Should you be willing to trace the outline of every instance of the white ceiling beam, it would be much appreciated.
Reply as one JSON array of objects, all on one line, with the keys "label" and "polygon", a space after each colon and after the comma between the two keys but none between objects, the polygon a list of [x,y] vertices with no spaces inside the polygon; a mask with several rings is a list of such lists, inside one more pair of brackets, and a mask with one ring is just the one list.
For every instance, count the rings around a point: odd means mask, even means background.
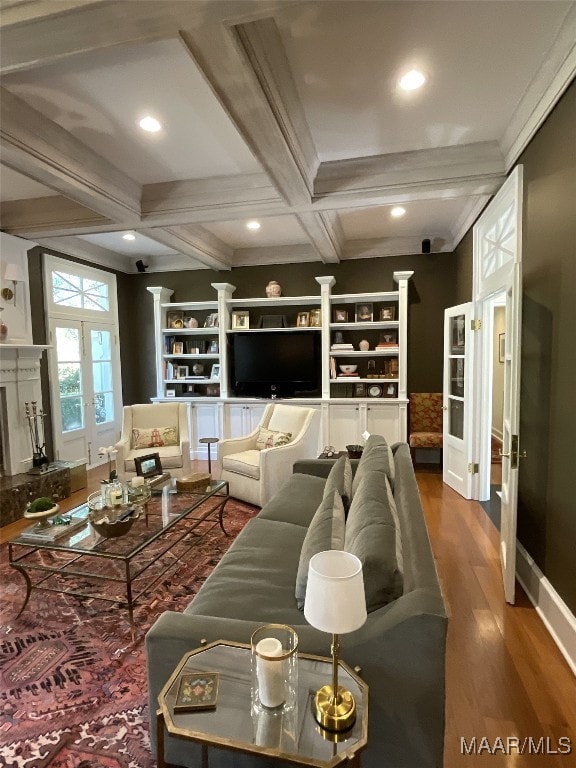
[{"label": "white ceiling beam", "polygon": [[[63,24],[60,3],[50,0],[49,2],[31,3],[26,11],[25,5],[19,11],[16,6],[0,16],[0,29],[2,33],[2,48],[0,52],[0,72],[4,74],[42,66],[72,56],[116,46],[177,37],[180,30],[209,24],[240,23],[271,14],[285,4],[282,0],[165,0],[157,3],[146,0],[108,0],[101,2],[78,3],[66,1],[71,7],[65,10],[65,24]],[[47,7],[51,3],[54,12],[48,14]]]},{"label": "white ceiling beam", "polygon": [[147,237],[174,249],[205,267],[217,270],[231,270],[233,258],[233,250],[226,245],[214,235],[200,226],[178,226],[167,228],[139,228],[139,232]]},{"label": "white ceiling beam", "polygon": [[[421,237],[407,236],[406,237],[384,238],[376,238],[361,240],[351,240],[346,243],[343,251],[342,260],[412,255],[421,253]],[[452,236],[448,232],[429,235],[433,252],[451,252],[453,248]]]},{"label": "white ceiling beam", "polygon": [[119,271],[125,272],[129,272],[133,271],[133,260],[125,255],[82,239],[77,237],[41,237],[35,239],[35,242],[44,247],[52,250],[79,258],[98,265],[106,266]]},{"label": "white ceiling beam", "polygon": [[78,139],[3,87],[0,91],[2,103],[2,119],[0,125],[0,147],[3,163],[9,167],[44,184],[101,215],[113,219],[137,222],[140,217],[140,186]]},{"label": "white ceiling beam", "polygon": [[6,29],[16,25],[20,25],[34,21],[39,21],[47,17],[65,14],[78,9],[82,9],[90,5],[94,5],[110,0],[59,0],[55,2],[51,0],[2,0],[2,13],[0,19],[0,29]]},{"label": "white ceiling beam", "polygon": [[118,229],[117,224],[113,224],[109,219],[98,214],[82,205],[62,196],[50,196],[41,198],[31,198],[3,202],[0,212],[0,225],[3,231],[11,233],[18,232],[23,237],[59,236],[100,231],[108,231]]},{"label": "white ceiling beam", "polygon": [[318,254],[312,245],[308,244],[297,244],[291,245],[263,247],[243,248],[235,249],[233,267],[248,266],[255,266],[265,264],[271,265],[289,263],[318,262]]},{"label": "white ceiling beam", "polygon": [[339,262],[342,249],[343,236],[337,215],[330,211],[317,213],[305,212],[297,215],[298,221],[310,239],[314,248],[324,263],[335,263]]},{"label": "white ceiling beam", "polygon": [[210,84],[221,105],[286,202],[291,205],[308,203],[311,198],[313,169],[306,167],[309,151],[300,143],[295,131],[296,122],[282,122],[282,116],[287,117],[287,106],[281,103],[280,89],[286,85],[286,81],[274,80],[273,73],[277,60],[272,55],[260,63],[258,55],[277,38],[270,31],[271,25],[243,27],[239,30],[218,25],[180,33],[183,43]]}]

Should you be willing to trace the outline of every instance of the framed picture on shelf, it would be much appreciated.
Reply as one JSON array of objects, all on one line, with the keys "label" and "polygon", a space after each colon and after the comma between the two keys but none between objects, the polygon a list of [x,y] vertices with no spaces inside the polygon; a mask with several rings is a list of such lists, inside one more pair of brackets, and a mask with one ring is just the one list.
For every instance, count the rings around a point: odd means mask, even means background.
[{"label": "framed picture on shelf", "polygon": [[166,389],[165,396],[168,398],[175,398],[176,394],[175,389]]},{"label": "framed picture on shelf", "polygon": [[137,475],[145,478],[157,476],[162,474],[162,467],[159,452],[134,458],[134,461]]},{"label": "framed picture on shelf", "polygon": [[215,379],[219,379],[220,377],[220,371],[221,367],[220,364],[214,364],[212,367],[211,371],[210,378]]},{"label": "framed picture on shelf", "polygon": [[175,366],[175,378],[178,379],[183,379],[189,376],[189,367],[187,366],[183,366],[177,365],[179,366]]},{"label": "framed picture on shelf", "polygon": [[218,342],[217,340],[213,340],[208,343],[207,353],[218,353],[219,351],[219,347]]},{"label": "framed picture on shelf", "polygon": [[184,354],[184,342],[182,341],[174,341],[172,347],[172,354],[176,355],[180,355]]},{"label": "framed picture on shelf", "polygon": [[204,325],[204,327],[208,328],[217,327],[219,326],[219,317],[217,312],[215,313],[210,313],[206,318]]},{"label": "framed picture on shelf", "polygon": [[389,306],[385,307],[382,307],[380,311],[380,321],[391,321],[395,320],[395,310],[396,310],[395,306]]},{"label": "framed picture on shelf", "polygon": [[348,322],[348,314],[347,310],[341,309],[335,309],[333,315],[333,323],[343,323]]},{"label": "framed picture on shelf", "polygon": [[302,311],[297,313],[297,327],[308,327],[310,319],[310,313],[307,311]]},{"label": "framed picture on shelf", "polygon": [[353,396],[356,398],[361,398],[366,397],[366,384],[361,382],[356,382],[353,386]]},{"label": "framed picture on shelf", "polygon": [[321,312],[320,308],[310,310],[310,318],[309,323],[310,327],[321,327]]},{"label": "framed picture on shelf", "polygon": [[356,304],[355,309],[355,322],[371,322],[373,319],[373,303],[362,303],[360,304]]},{"label": "framed picture on shelf", "polygon": [[249,312],[245,310],[236,310],[232,311],[231,320],[231,326],[233,330],[245,329],[249,329]]},{"label": "framed picture on shelf", "polygon": [[168,328],[181,329],[184,327],[183,315],[183,311],[168,311],[166,320]]},{"label": "framed picture on shelf", "polygon": [[220,386],[221,385],[212,383],[213,384],[207,384],[206,387],[206,395],[209,396],[215,397],[219,396],[220,392]]}]

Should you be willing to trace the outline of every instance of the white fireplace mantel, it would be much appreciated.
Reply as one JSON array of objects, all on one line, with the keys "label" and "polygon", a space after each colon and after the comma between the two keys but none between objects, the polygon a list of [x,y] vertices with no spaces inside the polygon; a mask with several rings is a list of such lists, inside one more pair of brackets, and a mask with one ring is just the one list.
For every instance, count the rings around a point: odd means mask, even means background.
[{"label": "white fireplace mantel", "polygon": [[0,344],[0,391],[3,395],[0,405],[2,412],[2,440],[5,471],[9,476],[25,472],[32,466],[32,447],[24,407],[25,402],[36,402],[38,411],[42,411],[42,401],[40,371],[40,359],[43,353],[51,345],[17,344]]}]

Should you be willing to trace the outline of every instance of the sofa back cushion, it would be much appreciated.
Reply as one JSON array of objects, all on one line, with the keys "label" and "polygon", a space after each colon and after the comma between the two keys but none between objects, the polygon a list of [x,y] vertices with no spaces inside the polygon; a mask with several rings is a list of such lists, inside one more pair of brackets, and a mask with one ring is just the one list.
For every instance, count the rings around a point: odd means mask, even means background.
[{"label": "sofa back cushion", "polygon": [[295,595],[298,608],[303,611],[308,575],[309,561],[316,553],[332,549],[343,549],[345,538],[345,519],[343,502],[338,492],[334,491],[330,494],[325,495],[312,520],[305,536],[301,551],[296,581]]},{"label": "sofa back cushion", "polygon": [[366,473],[373,471],[378,471],[384,473],[389,479],[391,485],[393,488],[395,470],[393,453],[383,436],[375,435],[370,435],[366,443],[355,474],[352,489],[353,497],[362,479]]},{"label": "sofa back cushion", "polygon": [[367,611],[372,612],[402,595],[402,577],[397,559],[396,527],[388,496],[386,475],[382,472],[365,472],[354,493],[346,524],[345,541],[344,549],[356,555],[362,561],[366,598]]},{"label": "sofa back cushion", "polygon": [[293,406],[289,406],[281,404],[275,404],[271,415],[267,425],[266,425],[269,430],[292,433],[294,439],[299,435],[303,428],[311,409],[303,407]]},{"label": "sofa back cushion", "polygon": [[352,489],[353,475],[350,460],[347,456],[341,456],[333,465],[327,477],[324,492],[324,497],[337,491],[341,497],[344,507],[345,513],[347,514],[352,498]]}]

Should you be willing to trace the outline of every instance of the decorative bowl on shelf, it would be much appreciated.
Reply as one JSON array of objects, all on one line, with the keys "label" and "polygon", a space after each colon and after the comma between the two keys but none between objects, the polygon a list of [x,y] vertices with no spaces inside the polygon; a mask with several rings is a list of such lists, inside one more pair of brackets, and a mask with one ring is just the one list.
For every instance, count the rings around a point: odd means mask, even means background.
[{"label": "decorative bowl on shelf", "polygon": [[346,364],[340,364],[339,367],[340,371],[345,374],[355,373],[357,369],[358,365]]},{"label": "decorative bowl on shelf", "polygon": [[130,530],[133,524],[140,516],[140,505],[150,498],[149,488],[147,491],[147,498],[140,501],[135,500],[112,506],[104,504],[100,493],[89,494],[87,501],[89,508],[88,520],[96,532],[106,538],[112,538],[124,535]]},{"label": "decorative bowl on shelf", "polygon": [[50,508],[41,510],[35,510],[31,508],[25,510],[24,515],[25,518],[39,523],[38,528],[49,528],[51,524],[47,521],[59,512],[59,504],[53,504]]}]

